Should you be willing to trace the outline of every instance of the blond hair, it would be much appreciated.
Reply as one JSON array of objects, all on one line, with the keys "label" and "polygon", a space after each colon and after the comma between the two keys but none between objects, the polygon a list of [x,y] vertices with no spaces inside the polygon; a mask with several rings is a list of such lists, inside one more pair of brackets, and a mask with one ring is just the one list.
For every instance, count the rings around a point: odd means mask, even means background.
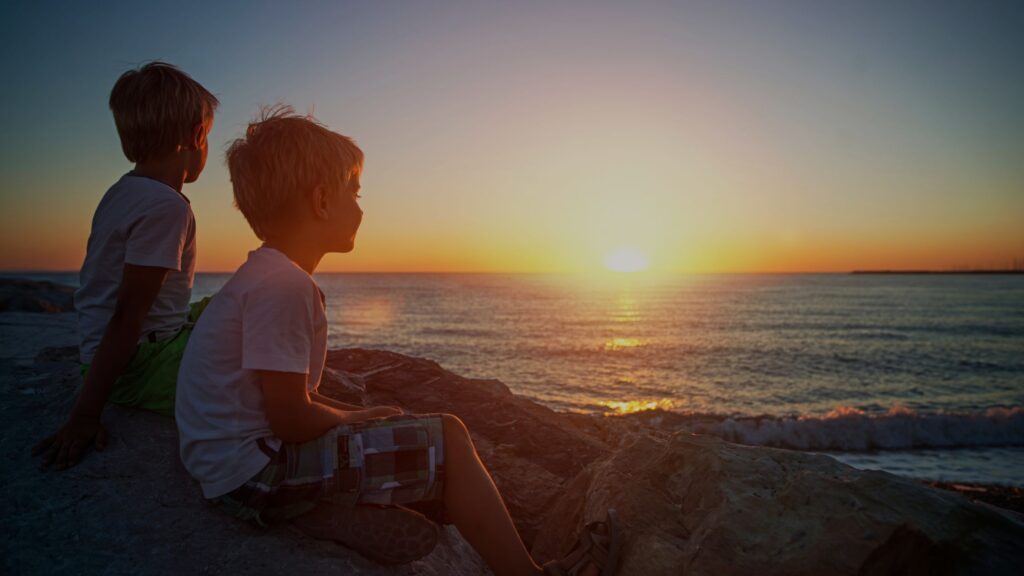
[{"label": "blond hair", "polygon": [[201,85],[175,66],[162,62],[154,61],[132,70],[127,71],[119,77],[110,94],[109,105],[112,112],[125,156],[132,162],[143,162],[175,152],[182,145],[188,144],[197,125],[210,122],[219,103],[218,99]]},{"label": "blond hair", "polygon": [[316,186],[327,186],[347,189],[352,179],[362,171],[363,154],[351,138],[331,131],[310,116],[298,116],[290,106],[279,105],[263,109],[259,119],[249,124],[244,137],[234,140],[225,154],[233,189],[236,207],[241,211],[257,236],[263,241],[285,219],[293,215],[301,203]]}]

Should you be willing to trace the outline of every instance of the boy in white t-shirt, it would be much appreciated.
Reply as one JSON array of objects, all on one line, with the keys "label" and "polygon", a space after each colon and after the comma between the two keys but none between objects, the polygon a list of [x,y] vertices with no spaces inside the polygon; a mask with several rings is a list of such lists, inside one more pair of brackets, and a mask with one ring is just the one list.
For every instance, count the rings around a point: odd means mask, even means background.
[{"label": "boy in white t-shirt", "polygon": [[189,333],[189,323],[201,310],[201,305],[189,307],[196,255],[195,220],[188,200],[182,193],[183,184],[195,182],[206,164],[209,134],[219,100],[176,66],[154,62],[124,73],[113,86],[109,102],[125,156],[136,165],[106,192],[95,211],[75,301],[80,335],[80,354],[84,383],[67,421],[58,431],[35,446],[34,453],[44,453],[45,460],[60,469],[74,465],[90,445],[102,450],[107,439],[99,418],[107,401],[173,415],[174,395],[178,365]]},{"label": "boy in white t-shirt", "polygon": [[436,525],[409,507],[432,511],[435,519],[452,523],[497,574],[597,574],[601,555],[612,573],[618,538],[613,521],[591,524],[586,537],[594,546],[580,547],[563,561],[538,566],[525,548],[498,491],[478,455],[464,423],[450,414],[404,415],[397,407],[363,407],[344,404],[317,393],[328,346],[323,295],[311,276],[325,253],[352,251],[363,213],[357,202],[363,155],[351,140],[283,107],[269,111],[230,146],[227,157],[236,203],[262,243],[215,296],[196,325],[180,367],[176,408],[181,456],[186,469],[199,481],[204,496],[238,517],[262,524],[291,519],[314,536],[336,540],[387,564],[406,562],[428,553],[437,540]]}]

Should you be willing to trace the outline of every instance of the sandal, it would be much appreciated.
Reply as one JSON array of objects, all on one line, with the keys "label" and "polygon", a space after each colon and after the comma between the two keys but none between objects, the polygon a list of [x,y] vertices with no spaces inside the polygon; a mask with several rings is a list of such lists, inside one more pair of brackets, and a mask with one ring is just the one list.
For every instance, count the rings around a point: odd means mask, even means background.
[{"label": "sandal", "polygon": [[401,506],[382,506],[372,505],[340,506],[321,502],[316,509],[294,520],[295,524],[308,535],[318,539],[331,540],[350,548],[372,560],[385,565],[405,564],[424,557],[432,551],[438,542],[439,534],[438,526],[422,514]]},{"label": "sandal", "polygon": [[545,576],[578,576],[592,563],[598,568],[600,576],[613,576],[617,568],[622,542],[621,528],[617,513],[613,508],[607,511],[607,520],[603,522],[591,522],[584,527],[571,551],[560,560],[548,562],[543,565]]}]

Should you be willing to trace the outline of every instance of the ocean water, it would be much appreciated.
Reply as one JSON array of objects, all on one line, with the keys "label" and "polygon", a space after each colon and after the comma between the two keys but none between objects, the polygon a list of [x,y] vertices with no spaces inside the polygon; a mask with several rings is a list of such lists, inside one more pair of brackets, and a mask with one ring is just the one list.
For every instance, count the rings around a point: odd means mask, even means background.
[{"label": "ocean water", "polygon": [[[825,452],[856,466],[930,479],[1024,485],[1024,275],[859,275],[837,274],[648,276],[642,275],[573,276],[496,274],[318,274],[315,278],[327,296],[330,346],[380,348],[436,360],[448,369],[467,376],[501,379],[513,390],[559,410],[608,414],[659,408],[684,414],[683,427],[744,443]],[[211,295],[228,279],[227,275],[199,274],[193,296]]]}]

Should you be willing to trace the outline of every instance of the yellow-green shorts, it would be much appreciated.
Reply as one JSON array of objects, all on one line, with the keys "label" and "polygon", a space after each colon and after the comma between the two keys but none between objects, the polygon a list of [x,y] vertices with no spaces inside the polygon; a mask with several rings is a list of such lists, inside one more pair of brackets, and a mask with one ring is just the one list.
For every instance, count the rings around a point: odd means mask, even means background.
[{"label": "yellow-green shorts", "polygon": [[[139,344],[129,364],[113,385],[108,400],[115,404],[148,410],[172,417],[174,416],[175,397],[177,376],[183,354],[194,324],[211,299],[208,297],[191,304],[187,323],[172,337],[153,342],[143,342]],[[81,370],[83,380],[89,369],[90,364],[83,364]]]}]

